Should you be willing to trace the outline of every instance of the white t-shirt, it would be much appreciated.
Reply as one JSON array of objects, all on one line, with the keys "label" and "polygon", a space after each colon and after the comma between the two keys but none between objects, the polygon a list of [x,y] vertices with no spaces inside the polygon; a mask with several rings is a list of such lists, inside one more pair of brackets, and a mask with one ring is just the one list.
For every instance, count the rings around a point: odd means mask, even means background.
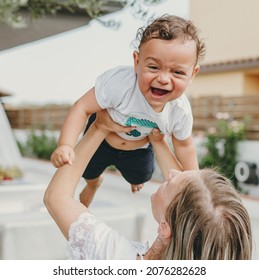
[{"label": "white t-shirt", "polygon": [[107,109],[113,120],[118,123],[125,126],[137,126],[135,130],[128,134],[122,133],[118,133],[122,138],[130,140],[139,140],[146,137],[154,127],[159,128],[162,133],[168,135],[174,135],[178,140],[183,140],[191,136],[193,123],[193,119],[191,107],[187,97],[183,94],[178,99],[168,102],[165,106],[162,112],[156,112],[150,105],[142,94],[139,88],[134,68],[130,66],[119,66],[104,73],[97,78],[95,86],[95,93],[98,104],[103,109]]},{"label": "white t-shirt", "polygon": [[138,242],[128,240],[117,232],[104,223],[98,222],[93,214],[87,211],[81,214],[77,220],[71,226],[69,232],[69,239],[67,243],[67,249],[66,251],[67,259],[82,260],[136,260],[137,255],[144,255],[148,249],[148,244],[142,244]]}]

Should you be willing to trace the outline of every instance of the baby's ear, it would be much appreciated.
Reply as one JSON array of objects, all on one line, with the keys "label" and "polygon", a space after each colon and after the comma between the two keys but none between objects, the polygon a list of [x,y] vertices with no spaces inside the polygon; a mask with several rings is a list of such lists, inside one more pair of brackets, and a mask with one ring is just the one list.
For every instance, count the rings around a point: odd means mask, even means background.
[{"label": "baby's ear", "polygon": [[161,222],[160,220],[158,232],[160,236],[164,239],[167,239],[171,237],[172,232],[170,226],[167,221],[163,220]]},{"label": "baby's ear", "polygon": [[196,65],[193,70],[191,81],[194,79],[199,72],[200,70],[200,65]]},{"label": "baby's ear", "polygon": [[139,53],[136,51],[133,52],[134,67],[135,72],[137,75],[137,71],[139,62]]}]

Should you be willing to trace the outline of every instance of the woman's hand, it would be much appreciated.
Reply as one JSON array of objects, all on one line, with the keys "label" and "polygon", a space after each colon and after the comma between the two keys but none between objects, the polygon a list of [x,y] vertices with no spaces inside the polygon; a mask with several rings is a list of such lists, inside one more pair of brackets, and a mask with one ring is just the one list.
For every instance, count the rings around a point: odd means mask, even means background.
[{"label": "woman's hand", "polygon": [[152,143],[154,141],[160,141],[164,140],[164,134],[160,133],[160,130],[156,128],[153,128],[151,132],[148,137],[149,137],[150,142]]},{"label": "woman's hand", "polygon": [[130,127],[123,126],[116,123],[112,120],[107,111],[108,110],[101,110],[96,113],[96,119],[94,123],[95,127],[100,131],[106,134],[108,134],[111,132],[123,132],[128,133],[132,131],[132,130],[136,128],[132,126]]}]

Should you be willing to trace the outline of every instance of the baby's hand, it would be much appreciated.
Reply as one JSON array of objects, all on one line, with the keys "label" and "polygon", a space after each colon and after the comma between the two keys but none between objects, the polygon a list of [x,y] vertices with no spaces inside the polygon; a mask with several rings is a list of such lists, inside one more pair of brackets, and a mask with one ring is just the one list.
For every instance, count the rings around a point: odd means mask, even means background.
[{"label": "baby's hand", "polygon": [[54,166],[54,167],[59,168],[66,164],[72,165],[72,164],[75,159],[75,154],[74,150],[71,146],[67,145],[62,145],[56,148],[56,149],[51,156],[51,161]]},{"label": "baby's hand", "polygon": [[160,133],[160,130],[156,128],[153,128],[150,134],[149,135],[149,139],[151,142],[152,144],[152,141],[160,141],[164,139],[164,134]]}]

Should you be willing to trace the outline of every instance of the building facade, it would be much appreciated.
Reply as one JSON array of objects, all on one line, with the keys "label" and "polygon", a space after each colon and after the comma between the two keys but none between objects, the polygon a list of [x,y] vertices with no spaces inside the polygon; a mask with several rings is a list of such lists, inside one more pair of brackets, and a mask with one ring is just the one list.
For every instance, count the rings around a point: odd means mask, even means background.
[{"label": "building facade", "polygon": [[206,96],[232,96],[259,95],[259,19],[258,15],[259,7],[259,1],[255,0],[230,0],[226,1],[222,0],[215,1],[199,0],[190,0],[190,17],[198,27],[206,44],[206,55],[201,67],[201,71],[190,87],[188,94],[191,98]]}]

